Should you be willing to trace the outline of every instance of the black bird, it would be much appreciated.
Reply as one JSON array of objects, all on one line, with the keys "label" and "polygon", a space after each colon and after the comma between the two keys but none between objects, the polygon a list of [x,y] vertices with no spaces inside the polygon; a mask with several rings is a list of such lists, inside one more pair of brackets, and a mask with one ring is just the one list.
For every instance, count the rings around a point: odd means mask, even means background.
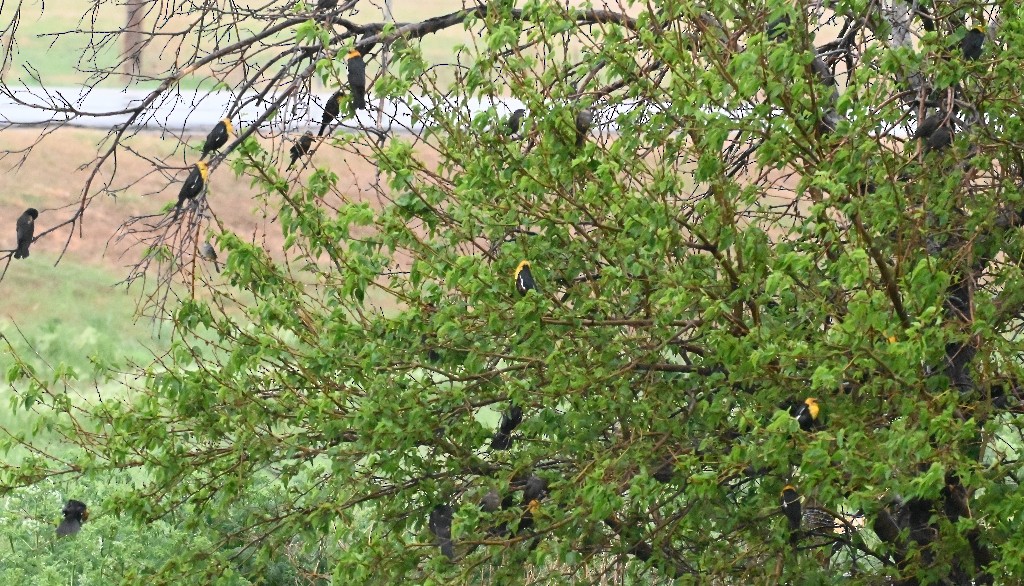
[{"label": "black bird", "polygon": [[89,515],[87,505],[80,501],[71,499],[67,501],[62,510],[63,519],[55,531],[59,537],[75,534],[79,532],[83,523],[87,520]]},{"label": "black bird", "polygon": [[454,559],[455,555],[451,536],[451,532],[453,512],[451,506],[445,504],[436,506],[430,513],[428,520],[428,525],[431,532],[436,536],[441,552],[450,560]]},{"label": "black bird", "polygon": [[939,112],[930,115],[924,118],[920,123],[912,136],[915,139],[928,139],[939,127],[947,118],[947,112],[940,110]]},{"label": "black bird", "polygon": [[527,291],[535,289],[535,284],[530,267],[531,263],[524,259],[517,267],[514,274],[516,288],[520,295],[525,296]]},{"label": "black bird", "polygon": [[578,112],[575,118],[576,139],[575,144],[576,148],[582,147],[588,132],[593,122],[593,111],[590,109],[583,109]]},{"label": "black bird", "polygon": [[522,502],[525,510],[520,520],[519,527],[520,531],[528,529],[533,526],[533,517],[540,506],[540,501],[547,495],[547,481],[537,476],[531,476],[526,480]]},{"label": "black bird", "polygon": [[38,211],[34,208],[29,208],[20,216],[16,222],[16,249],[13,255],[15,259],[29,258],[29,247],[32,242],[34,233],[34,222],[38,215]]},{"label": "black bird", "polygon": [[942,126],[933,132],[926,141],[924,147],[924,152],[943,150],[952,144],[953,132],[949,126]]},{"label": "black bird", "polygon": [[491,450],[507,450],[511,445],[511,434],[515,429],[523,420],[523,413],[522,408],[512,403],[507,411],[502,414],[499,425],[491,442]]},{"label": "black bird", "polygon": [[289,169],[293,168],[297,160],[301,157],[309,153],[313,142],[313,134],[311,131],[307,131],[291,146],[290,151],[291,161],[290,159]]},{"label": "black bird", "polygon": [[193,166],[188,176],[182,186],[178,196],[178,200],[175,206],[175,211],[174,218],[176,219],[180,211],[183,204],[186,200],[192,200],[202,192],[209,175],[209,170],[208,165],[204,162],[200,161]]},{"label": "black bird", "polygon": [[338,0],[318,0],[316,8],[318,10],[324,10],[336,8],[338,4]]},{"label": "black bird", "polygon": [[801,403],[796,404],[791,407],[789,411],[792,416],[796,418],[800,426],[803,431],[810,431],[816,428],[820,427],[821,423],[819,419],[820,409],[816,398],[807,398]]},{"label": "black bird", "polygon": [[340,103],[345,94],[343,91],[339,90],[330,97],[325,105],[322,120],[322,124],[318,133],[317,136],[322,136],[330,123],[334,121],[338,118],[340,111]]},{"label": "black bird", "polygon": [[982,50],[986,35],[986,30],[984,26],[980,25],[973,28],[966,33],[961,42],[961,48],[964,58],[970,61],[978,60],[982,54]]},{"label": "black bird", "polygon": [[348,79],[349,84],[352,95],[352,109],[357,110],[366,108],[365,95],[366,88],[365,65],[362,54],[358,50],[352,49],[346,56]]},{"label": "black bird", "polygon": [[781,494],[781,505],[782,511],[788,521],[789,527],[791,534],[791,541],[796,541],[798,532],[801,524],[802,516],[800,497],[795,488],[791,485],[786,485]]},{"label": "black bird", "polygon": [[507,135],[514,135],[518,133],[523,119],[525,115],[525,109],[516,109],[507,122]]},{"label": "black bird", "polygon": [[218,261],[218,257],[216,251],[210,243],[206,241],[199,246],[199,256],[203,259],[212,262],[214,265],[216,272],[220,273],[221,270]]},{"label": "black bird", "polygon": [[774,41],[784,41],[788,39],[788,29],[791,24],[791,20],[790,15],[786,14],[768,23],[766,27],[766,31],[768,39]]},{"label": "black bird", "polygon": [[234,130],[231,122],[229,118],[222,118],[214,127],[208,135],[205,141],[200,159],[202,159],[209,153],[217,150],[226,144],[230,136],[234,135]]}]

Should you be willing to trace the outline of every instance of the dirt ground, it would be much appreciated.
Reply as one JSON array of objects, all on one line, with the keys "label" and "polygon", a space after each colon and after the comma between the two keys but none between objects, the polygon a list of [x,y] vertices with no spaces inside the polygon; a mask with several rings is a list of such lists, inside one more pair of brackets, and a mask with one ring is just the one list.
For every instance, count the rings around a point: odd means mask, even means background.
[{"label": "dirt ground", "polygon": [[[35,243],[31,251],[53,258],[66,248],[67,260],[108,266],[117,272],[134,263],[144,251],[130,235],[120,239],[122,222],[133,216],[154,215],[147,222],[160,222],[162,209],[175,201],[188,166],[199,157],[193,152],[182,153],[176,137],[161,138],[157,133],[143,133],[129,140],[132,152],[122,152],[100,167],[87,196],[91,198],[80,225],[60,227]],[[67,128],[45,134],[23,161],[18,153],[38,140],[43,129],[9,129],[0,133],[0,150],[16,151],[0,160],[0,251],[14,248],[14,220],[29,206],[41,211],[35,227],[38,235],[70,219],[83,201],[84,189],[94,170],[99,144],[107,135],[100,131]],[[209,183],[209,202],[216,222],[239,235],[264,245],[269,251],[279,250],[284,243],[278,225],[261,205],[249,177],[237,177],[228,163],[222,162],[213,169]],[[339,177],[337,197],[341,200],[368,200],[379,205],[371,189],[377,170],[365,160],[330,148],[320,148],[307,168],[286,174],[291,182],[302,180],[313,172],[313,166],[330,167]],[[278,169],[285,173],[287,154],[280,145],[266,144],[277,148]],[[109,184],[116,195],[96,194],[102,186]],[[158,158],[174,168],[158,169],[154,166]],[[202,142],[202,136],[189,139],[190,145]],[[428,160],[435,158],[426,152]]]}]

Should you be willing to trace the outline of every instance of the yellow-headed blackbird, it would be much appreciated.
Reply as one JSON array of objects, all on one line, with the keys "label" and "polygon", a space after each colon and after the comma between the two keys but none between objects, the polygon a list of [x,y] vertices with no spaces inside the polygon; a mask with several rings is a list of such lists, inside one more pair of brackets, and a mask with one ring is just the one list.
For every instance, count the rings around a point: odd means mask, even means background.
[{"label": "yellow-headed blackbird", "polygon": [[175,217],[176,219],[185,200],[192,200],[201,193],[208,179],[209,173],[208,165],[204,162],[200,161],[193,166],[179,193],[178,200],[175,206]]},{"label": "yellow-headed blackbird", "polygon": [[516,290],[525,297],[527,291],[535,289],[535,284],[530,267],[531,267],[531,263],[524,259],[517,267],[514,274]]},{"label": "yellow-headed blackbird", "polygon": [[203,159],[207,154],[220,148],[226,144],[229,137],[235,133],[231,122],[229,118],[224,118],[217,123],[207,136],[205,141],[200,159]]},{"label": "yellow-headed blackbird", "polygon": [[313,142],[313,135],[311,131],[307,131],[292,145],[289,152],[291,157],[290,163],[288,167],[289,169],[293,168],[297,160],[301,157],[309,153]]},{"label": "yellow-headed blackbird", "polygon": [[923,151],[926,153],[932,151],[937,151],[942,150],[948,147],[952,144],[953,136],[953,130],[948,126],[942,126],[935,130],[926,140]]},{"label": "yellow-headed blackbird", "polygon": [[517,134],[521,126],[522,121],[525,115],[525,109],[516,109],[507,122],[506,128],[508,136]]},{"label": "yellow-headed blackbird", "polygon": [[203,259],[213,263],[216,271],[218,274],[221,270],[218,261],[218,257],[216,252],[212,245],[207,241],[199,245],[199,256]]},{"label": "yellow-headed blackbird", "polygon": [[331,123],[337,119],[340,112],[340,105],[341,101],[344,96],[344,92],[339,90],[330,97],[325,105],[322,120],[322,124],[317,136],[322,136],[330,123]]},{"label": "yellow-headed blackbird", "polygon": [[59,537],[75,534],[79,532],[83,523],[87,520],[89,515],[87,505],[80,501],[71,499],[67,501],[62,510],[63,519],[55,531]]},{"label": "yellow-headed blackbird", "polygon": [[986,37],[986,28],[980,25],[973,28],[967,32],[961,42],[961,48],[964,58],[970,61],[976,60],[981,57],[983,45]]},{"label": "yellow-headed blackbird", "polygon": [[522,505],[525,510],[520,520],[519,527],[520,531],[528,529],[532,527],[534,514],[539,510],[541,500],[546,496],[547,490],[547,481],[537,476],[530,476],[526,481],[523,494]]},{"label": "yellow-headed blackbird", "polygon": [[790,408],[790,414],[797,419],[801,429],[805,431],[810,431],[820,426],[819,416],[820,408],[816,398],[807,398],[801,403],[794,405]]},{"label": "yellow-headed blackbird", "polygon": [[791,485],[786,485],[781,494],[781,508],[783,513],[787,519],[790,531],[795,532],[799,530],[801,525],[802,515],[800,497],[796,489]]},{"label": "yellow-headed blackbird", "polygon": [[581,148],[586,138],[586,135],[590,128],[593,122],[593,111],[590,109],[583,109],[578,112],[575,119],[576,140],[575,144],[577,148]]},{"label": "yellow-headed blackbird", "polygon": [[356,110],[366,108],[365,95],[366,88],[365,65],[362,54],[358,50],[352,49],[346,56],[348,80],[352,97],[352,107]]},{"label": "yellow-headed blackbird", "polygon": [[29,208],[20,216],[16,222],[16,249],[13,255],[15,259],[20,259],[29,257],[29,247],[33,240],[34,230],[34,222],[38,215],[38,211],[33,208]]},{"label": "yellow-headed blackbird", "polygon": [[446,504],[436,506],[430,513],[428,520],[428,524],[430,531],[434,534],[438,541],[439,547],[442,553],[450,560],[454,559],[455,555],[451,536],[451,532],[453,512],[451,507]]},{"label": "yellow-headed blackbird", "polygon": [[336,8],[338,4],[338,0],[318,0],[316,8],[319,10],[324,10]]},{"label": "yellow-headed blackbird", "polygon": [[491,443],[491,450],[507,450],[511,445],[511,434],[522,421],[523,417],[523,413],[522,408],[512,403],[507,411],[502,414],[499,424]]}]

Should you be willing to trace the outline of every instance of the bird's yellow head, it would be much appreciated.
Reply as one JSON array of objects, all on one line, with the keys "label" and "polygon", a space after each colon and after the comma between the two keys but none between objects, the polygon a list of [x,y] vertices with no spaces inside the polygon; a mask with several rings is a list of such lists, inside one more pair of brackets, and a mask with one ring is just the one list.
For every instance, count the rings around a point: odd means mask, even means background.
[{"label": "bird's yellow head", "polygon": [[522,260],[518,265],[515,270],[514,274],[514,278],[517,278],[524,268],[531,268],[531,263],[527,260]]},{"label": "bird's yellow head", "polygon": [[987,32],[987,27],[984,25],[979,24],[971,29],[982,34],[986,34]]},{"label": "bird's yellow head", "polygon": [[790,485],[785,485],[782,491],[783,496],[784,495],[788,492],[796,493],[796,490],[794,486]]},{"label": "bird's yellow head", "polygon": [[816,398],[808,398],[804,401],[808,408],[808,412],[809,412],[813,420],[817,420],[820,410],[820,406],[819,406]]},{"label": "bird's yellow head", "polygon": [[527,508],[530,513],[534,514],[538,511],[540,507],[540,503],[538,499],[533,499],[528,503]]},{"label": "bird's yellow head", "polygon": [[82,521],[83,522],[87,521],[89,517],[89,512],[87,508],[86,509],[82,511],[81,517]]},{"label": "bird's yellow head", "polygon": [[222,121],[229,135],[233,135],[235,134],[233,126],[231,120],[226,117],[221,120]]},{"label": "bird's yellow head", "polygon": [[196,163],[196,168],[199,169],[202,178],[205,184],[207,180],[209,175],[209,168],[207,163],[201,161]]},{"label": "bird's yellow head", "polygon": [[361,57],[361,53],[356,49],[353,49],[347,53],[345,57],[346,61],[357,57]]}]

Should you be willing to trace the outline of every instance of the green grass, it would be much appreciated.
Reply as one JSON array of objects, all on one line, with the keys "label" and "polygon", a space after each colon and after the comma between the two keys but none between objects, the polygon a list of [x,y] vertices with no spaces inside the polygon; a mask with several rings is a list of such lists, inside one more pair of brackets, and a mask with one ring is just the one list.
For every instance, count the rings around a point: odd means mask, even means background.
[{"label": "green grass", "polygon": [[[134,320],[135,303],[139,292],[137,288],[126,292],[124,287],[114,287],[120,277],[106,269],[84,264],[67,257],[55,268],[53,256],[34,252],[28,261],[14,261],[3,280],[4,301],[0,313],[0,333],[22,357],[38,368],[49,369],[60,363],[79,369],[89,369],[94,359],[106,365],[125,360],[145,360],[153,349],[158,350],[167,345],[166,335],[162,340],[154,336],[152,324]],[[14,360],[8,352],[0,352],[0,371],[5,372]]]},{"label": "green grass", "polygon": [[[93,40],[86,31],[93,29],[106,32],[122,29],[126,19],[126,12],[122,4],[104,0],[95,12],[91,9],[97,0],[62,0],[58,2],[38,0],[25,0],[20,11],[12,64],[3,77],[8,84],[15,84],[19,81],[31,86],[39,85],[26,68],[37,70],[45,86],[76,86],[86,83],[90,77],[89,70],[113,68],[119,62],[122,45],[120,39],[110,39],[102,49],[90,47]],[[431,63],[449,63],[454,61],[453,47],[470,40],[470,34],[459,25],[424,37],[423,42],[424,57]],[[396,3],[394,18],[399,22],[409,22],[449,13],[462,8],[462,0],[439,0],[419,3]],[[162,38],[148,46],[143,53],[143,74],[156,75],[174,68],[177,60],[185,57],[189,52],[183,48],[179,56],[173,46],[164,47],[167,38]],[[181,81],[181,87],[213,89],[214,81],[200,72]],[[186,31],[197,18],[196,14],[183,17],[175,17],[165,31]],[[6,3],[0,11],[0,22],[5,26],[13,20],[18,3]],[[356,17],[357,22],[379,22],[384,19],[378,11],[363,9]],[[244,22],[239,29],[241,35],[258,31],[265,24],[259,23],[246,27]],[[117,86],[124,85],[124,78],[115,75],[103,85]],[[236,2],[241,6],[263,6],[266,2],[252,0]],[[276,36],[276,40],[287,40],[295,34],[292,28]],[[157,82],[144,82],[138,87],[155,87]],[[221,38],[222,45],[232,43],[236,38]],[[269,59],[269,54],[262,55],[249,66],[254,66],[259,59]],[[153,17],[144,22],[144,27],[152,27]]]}]

